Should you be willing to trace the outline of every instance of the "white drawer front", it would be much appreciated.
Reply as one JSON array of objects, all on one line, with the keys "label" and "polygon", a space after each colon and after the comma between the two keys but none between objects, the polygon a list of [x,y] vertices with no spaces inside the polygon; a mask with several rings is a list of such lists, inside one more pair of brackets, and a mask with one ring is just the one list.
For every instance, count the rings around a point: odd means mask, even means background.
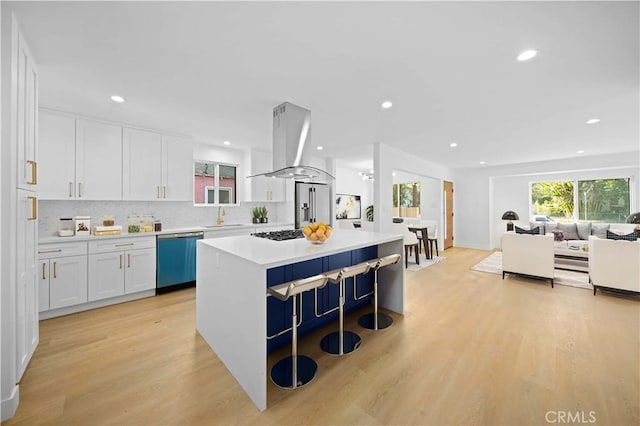
[{"label": "white drawer front", "polygon": [[87,255],[87,242],[65,242],[63,243],[58,243],[38,244],[38,258],[40,259],[62,257],[80,255]]},{"label": "white drawer front", "polygon": [[156,238],[155,237],[140,237],[117,239],[112,239],[101,241],[89,241],[89,254],[110,252],[146,248],[155,248],[156,244]]}]

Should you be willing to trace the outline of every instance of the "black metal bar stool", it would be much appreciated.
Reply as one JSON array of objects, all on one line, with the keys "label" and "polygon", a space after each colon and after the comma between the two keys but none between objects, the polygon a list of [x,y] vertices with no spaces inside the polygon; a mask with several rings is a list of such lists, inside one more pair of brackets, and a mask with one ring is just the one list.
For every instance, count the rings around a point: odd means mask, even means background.
[{"label": "black metal bar stool", "polygon": [[360,317],[358,321],[359,325],[365,328],[375,330],[383,329],[388,327],[393,323],[393,319],[389,315],[378,312],[378,272],[380,268],[390,265],[398,263],[401,257],[399,254],[392,254],[381,258],[372,260],[370,266],[374,271],[374,312],[366,314]]},{"label": "black metal bar stool", "polygon": [[350,353],[358,349],[361,343],[361,338],[356,333],[349,331],[344,331],[344,315],[345,293],[345,283],[346,279],[360,274],[364,274],[368,272],[370,268],[369,264],[365,262],[326,273],[325,274],[328,278],[330,283],[339,285],[340,291],[338,309],[339,307],[339,330],[331,333],[322,338],[320,345],[325,352],[335,355],[342,355]]},{"label": "black metal bar stool", "polygon": [[326,285],[328,278],[323,274],[318,275],[281,284],[267,288],[267,292],[280,300],[285,301],[292,297],[292,323],[291,327],[272,336],[268,336],[267,339],[271,339],[290,331],[292,332],[291,355],[280,360],[272,367],[270,375],[273,382],[276,386],[287,389],[294,389],[310,382],[315,376],[317,369],[317,365],[315,361],[309,357],[297,354],[297,328],[302,322],[302,303],[300,303],[300,320],[298,323],[297,312],[297,295],[301,293],[323,287]]}]

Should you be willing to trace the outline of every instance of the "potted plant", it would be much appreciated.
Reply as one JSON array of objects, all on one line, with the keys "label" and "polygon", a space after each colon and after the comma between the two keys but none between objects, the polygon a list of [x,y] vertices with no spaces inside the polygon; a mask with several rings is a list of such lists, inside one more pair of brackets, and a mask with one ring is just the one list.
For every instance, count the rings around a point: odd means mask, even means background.
[{"label": "potted plant", "polygon": [[265,205],[261,207],[259,207],[260,211],[260,222],[263,223],[268,223],[268,216],[267,218],[268,211]]},{"label": "potted plant", "polygon": [[374,220],[374,206],[372,205],[370,205],[366,207],[365,212],[366,217],[369,222],[373,222]]},{"label": "potted plant", "polygon": [[252,210],[252,222],[255,223],[261,223],[261,208],[259,207],[254,207]]}]

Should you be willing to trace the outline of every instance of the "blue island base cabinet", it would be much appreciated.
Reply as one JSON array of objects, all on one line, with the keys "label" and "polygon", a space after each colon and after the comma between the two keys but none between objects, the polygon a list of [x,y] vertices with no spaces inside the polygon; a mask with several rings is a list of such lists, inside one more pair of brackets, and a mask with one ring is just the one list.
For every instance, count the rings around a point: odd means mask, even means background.
[{"label": "blue island base cabinet", "polygon": [[[267,283],[268,287],[357,264],[377,258],[378,249],[376,245],[327,256],[273,268],[267,270]],[[374,273],[371,269],[367,274],[356,276],[356,297],[354,297],[353,278],[347,279],[345,285],[345,315],[372,303],[373,294]],[[337,329],[338,311],[334,311],[318,318],[315,311],[315,291],[309,291],[302,294],[302,322],[298,329],[299,338],[331,323],[335,323]],[[274,297],[267,297],[267,335],[272,336],[290,327],[292,320],[292,299],[285,301],[281,301]],[[339,285],[328,282],[326,286],[318,290],[318,297],[317,310],[319,315],[337,308],[339,295]],[[291,343],[291,333],[287,332],[280,336],[267,340],[267,349],[269,353]],[[372,294],[367,297],[361,297],[368,293]]]}]

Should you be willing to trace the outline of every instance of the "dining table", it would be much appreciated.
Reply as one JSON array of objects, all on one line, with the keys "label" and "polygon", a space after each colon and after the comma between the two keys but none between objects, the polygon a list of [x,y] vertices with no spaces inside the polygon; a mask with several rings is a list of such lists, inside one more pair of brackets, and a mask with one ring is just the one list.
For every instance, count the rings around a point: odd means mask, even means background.
[{"label": "dining table", "polygon": [[428,225],[424,224],[425,225],[415,224],[408,225],[408,229],[412,232],[420,233],[422,242],[424,248],[426,259],[432,259],[431,253],[429,249],[428,238]]}]

